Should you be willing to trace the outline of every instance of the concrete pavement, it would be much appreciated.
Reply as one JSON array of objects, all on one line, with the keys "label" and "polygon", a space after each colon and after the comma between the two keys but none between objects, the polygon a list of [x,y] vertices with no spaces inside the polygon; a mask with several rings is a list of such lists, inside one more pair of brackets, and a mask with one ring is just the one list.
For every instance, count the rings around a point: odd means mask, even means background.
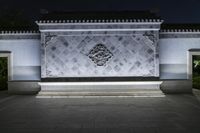
[{"label": "concrete pavement", "polygon": [[3,133],[200,133],[200,101],[196,92],[195,95],[166,95],[166,97],[157,97],[151,98],[147,97],[143,98],[65,98],[61,99],[57,98],[51,99],[52,98],[41,99],[34,96],[6,95],[1,92],[0,97],[0,132]]}]

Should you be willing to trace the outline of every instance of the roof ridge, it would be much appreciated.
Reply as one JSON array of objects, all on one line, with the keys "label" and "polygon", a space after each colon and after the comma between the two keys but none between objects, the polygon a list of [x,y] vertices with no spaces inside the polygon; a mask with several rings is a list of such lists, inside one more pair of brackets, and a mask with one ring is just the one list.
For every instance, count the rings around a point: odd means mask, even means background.
[{"label": "roof ridge", "polygon": [[135,11],[131,10],[123,10],[119,11],[119,10],[117,11],[77,11],[67,11],[69,12],[63,11],[55,11],[43,14],[42,15],[39,20],[40,21],[62,21],[69,21],[73,23],[77,21],[84,22],[95,22],[93,21],[102,22],[106,21],[109,22],[113,22],[113,21],[117,22],[130,21],[134,21],[138,22],[147,20],[152,21],[156,20],[157,21],[162,19],[155,14],[147,10],[139,10]]},{"label": "roof ridge", "polygon": [[50,20],[37,20],[36,23],[130,23],[137,22],[135,23],[140,22],[163,22],[163,20],[159,19],[100,19],[102,20],[98,19],[93,19],[95,20],[90,19],[78,20],[79,19],[71,20],[61,20],[63,19],[54,20],[48,19]]},{"label": "roof ridge", "polygon": [[0,34],[36,34],[40,33],[39,30],[2,30],[1,29]]}]

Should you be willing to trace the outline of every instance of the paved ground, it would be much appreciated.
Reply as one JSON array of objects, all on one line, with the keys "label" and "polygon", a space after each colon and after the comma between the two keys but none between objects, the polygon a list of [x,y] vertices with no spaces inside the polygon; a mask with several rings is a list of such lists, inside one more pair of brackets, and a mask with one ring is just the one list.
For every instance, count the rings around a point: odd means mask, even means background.
[{"label": "paved ground", "polygon": [[195,95],[168,95],[163,98],[99,98],[55,99],[36,99],[35,96],[10,96],[4,93],[0,92],[0,133],[72,133],[113,133],[200,133],[200,93]]}]

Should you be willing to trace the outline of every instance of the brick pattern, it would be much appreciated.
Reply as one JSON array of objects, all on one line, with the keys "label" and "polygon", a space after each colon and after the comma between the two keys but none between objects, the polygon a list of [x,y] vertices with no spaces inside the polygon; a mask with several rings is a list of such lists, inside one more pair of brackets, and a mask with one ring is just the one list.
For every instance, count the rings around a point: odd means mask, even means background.
[{"label": "brick pattern", "polygon": [[[143,76],[147,77],[152,76],[159,76],[157,72],[158,67],[157,42],[156,38],[156,34],[146,35],[148,34],[104,34],[100,35],[96,34],[70,35],[67,35],[57,34],[59,35],[48,36],[50,35],[43,36],[43,40],[42,49],[42,77],[101,77],[124,76]],[[101,65],[99,65],[92,60],[88,56],[91,52],[98,44],[103,44],[105,50],[112,56]]]}]

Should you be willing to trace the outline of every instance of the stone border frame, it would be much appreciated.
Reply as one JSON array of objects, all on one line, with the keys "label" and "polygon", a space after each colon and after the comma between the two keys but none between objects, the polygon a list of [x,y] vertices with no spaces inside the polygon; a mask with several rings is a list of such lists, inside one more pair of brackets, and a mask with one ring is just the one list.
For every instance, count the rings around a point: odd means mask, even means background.
[{"label": "stone border frame", "polygon": [[198,31],[193,31],[189,32],[188,30],[188,32],[184,31],[178,31],[180,32],[176,31],[178,32],[172,31],[168,31],[170,32],[163,31],[161,30],[159,34],[159,35],[161,39],[164,38],[200,38],[200,32]]},{"label": "stone border frame", "polygon": [[13,59],[12,52],[8,51],[0,51],[0,57],[7,57],[8,61],[8,81],[11,81],[13,78]]},{"label": "stone border frame", "polygon": [[[57,37],[61,35],[64,36],[69,36],[92,35],[105,35],[105,31],[93,31],[87,32],[89,31],[76,32],[70,31],[72,32],[65,32],[63,31],[59,32],[51,31],[53,32],[48,32],[44,31],[46,32],[41,32],[41,51],[44,50],[44,56],[40,58],[42,59],[42,58],[44,59],[40,62],[45,61],[46,63],[46,46],[48,45],[47,43],[52,40],[52,39]],[[158,52],[159,46],[158,42],[159,40],[159,31],[155,30],[145,31],[134,31],[136,30],[130,31],[120,31],[120,30],[116,32],[118,33],[117,35],[125,35],[140,34],[144,34],[145,36],[150,38],[149,35],[153,34],[154,38],[153,39],[153,44],[156,45],[157,45],[154,52],[155,60],[154,59],[155,68],[154,77],[158,77],[160,76],[159,69],[159,56]],[[48,78],[47,73],[47,66],[45,62],[44,64],[46,65],[41,65],[41,74],[41,78]],[[116,35],[111,31],[106,31],[106,35]],[[46,74],[42,73],[43,70],[45,73]],[[73,77],[68,77],[71,78]],[[147,33],[149,34],[146,34]]]},{"label": "stone border frame", "polygon": [[200,49],[189,49],[187,52],[187,79],[192,80],[193,69],[192,64],[192,59],[193,55],[200,55]]},{"label": "stone border frame", "polygon": [[40,39],[40,33],[27,33],[29,32],[25,33],[21,33],[16,31],[16,33],[12,32],[9,33],[5,32],[1,32],[0,30],[0,39],[3,40],[13,40],[18,39],[16,40],[25,39]]},{"label": "stone border frame", "polygon": [[132,33],[134,33],[132,34],[149,32],[151,34],[147,34],[148,37],[152,39],[151,32],[154,34],[154,44],[157,45],[155,51],[155,59],[154,64],[158,64],[158,65],[155,66],[155,77],[159,77],[159,56],[158,51],[159,47],[158,43],[159,39],[159,34],[160,26],[163,22],[162,20],[160,21],[154,21],[146,22],[142,21],[136,22],[137,21],[129,22],[115,22],[109,23],[105,22],[95,23],[97,22],[88,23],[86,22],[82,23],[76,22],[70,23],[66,21],[62,21],[60,24],[61,21],[55,21],[57,22],[49,21],[48,22],[38,21],[36,22],[39,27],[39,29],[41,37],[40,36],[41,42],[41,53],[44,53],[41,57],[41,76],[43,78],[47,78],[47,74],[46,76],[47,71],[45,63],[43,62],[46,62],[46,44],[54,38],[58,36],[59,35],[74,35],[103,34],[117,34],[121,34],[121,32],[128,34]]}]

